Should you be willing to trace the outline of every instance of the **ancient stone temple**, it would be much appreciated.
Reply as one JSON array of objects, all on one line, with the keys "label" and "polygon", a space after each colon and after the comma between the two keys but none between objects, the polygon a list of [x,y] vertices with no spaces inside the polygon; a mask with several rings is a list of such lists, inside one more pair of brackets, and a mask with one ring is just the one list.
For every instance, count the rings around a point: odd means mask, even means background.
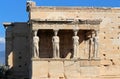
[{"label": "ancient stone temple", "polygon": [[4,23],[4,27],[6,28],[6,65],[9,65],[10,68],[8,76],[8,79],[120,79],[120,8],[108,8],[74,7],[46,7],[36,6],[36,3],[32,1],[28,1],[26,5],[27,5],[27,11],[29,15],[29,19],[28,22],[20,22],[8,23]]}]

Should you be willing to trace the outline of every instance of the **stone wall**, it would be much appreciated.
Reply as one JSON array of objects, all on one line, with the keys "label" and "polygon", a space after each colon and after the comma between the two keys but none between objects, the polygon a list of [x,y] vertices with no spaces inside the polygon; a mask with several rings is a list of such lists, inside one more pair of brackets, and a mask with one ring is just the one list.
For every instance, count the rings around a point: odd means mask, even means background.
[{"label": "stone wall", "polygon": [[120,72],[119,70],[120,66],[118,65],[114,65],[104,66],[101,64],[99,63],[102,61],[96,60],[90,60],[92,61],[84,60],[78,60],[70,59],[72,60],[64,59],[33,59],[32,62],[32,79],[119,79],[120,77]]},{"label": "stone wall", "polygon": [[6,64],[10,66],[10,70],[13,77],[11,78],[18,78],[20,75],[22,79],[23,76],[24,77],[28,77],[29,73],[30,57],[31,57],[30,50],[30,34],[29,36],[30,32],[30,28],[29,28],[27,23],[14,23],[14,24],[8,27],[6,31]]},{"label": "stone wall", "polygon": [[51,79],[77,79],[84,78],[82,79],[93,78],[91,79],[99,77],[100,73],[100,66],[99,62],[101,61],[91,60],[92,61],[84,60],[78,60],[70,59],[72,60],[66,59],[33,59],[32,64],[32,79],[48,79],[46,78]]}]

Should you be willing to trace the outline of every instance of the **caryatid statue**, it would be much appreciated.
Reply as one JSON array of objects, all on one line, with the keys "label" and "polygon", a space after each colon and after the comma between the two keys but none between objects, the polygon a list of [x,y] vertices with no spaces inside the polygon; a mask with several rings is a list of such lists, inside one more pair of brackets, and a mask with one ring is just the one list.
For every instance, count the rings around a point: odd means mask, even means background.
[{"label": "caryatid statue", "polygon": [[90,46],[89,51],[89,58],[90,60],[93,53],[94,55],[94,38],[93,40],[94,36],[94,32],[92,30],[91,37],[89,39],[89,45],[90,43],[89,48]]},{"label": "caryatid statue", "polygon": [[77,36],[78,30],[74,30],[74,36],[72,37],[73,39],[73,46],[74,54],[73,58],[77,58],[77,54],[79,51],[78,52],[79,47],[78,49],[79,45],[79,37]]},{"label": "caryatid statue", "polygon": [[33,34],[34,34],[33,39],[33,57],[35,58],[39,58],[39,37],[37,35],[37,31],[35,30]]},{"label": "caryatid statue", "polygon": [[98,35],[98,31],[95,31],[95,35],[93,39],[94,39],[94,49],[93,58],[98,58],[98,39],[99,39]]},{"label": "caryatid statue", "polygon": [[55,36],[52,37],[53,49],[53,58],[59,58],[60,57],[59,48],[59,43],[60,41],[58,35],[57,37],[58,31],[59,30],[54,30],[54,32]]}]

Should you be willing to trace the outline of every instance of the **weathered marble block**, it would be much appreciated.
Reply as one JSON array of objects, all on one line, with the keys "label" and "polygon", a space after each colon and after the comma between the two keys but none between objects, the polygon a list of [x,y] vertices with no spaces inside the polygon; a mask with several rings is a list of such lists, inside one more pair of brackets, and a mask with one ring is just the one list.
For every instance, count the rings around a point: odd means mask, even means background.
[{"label": "weathered marble block", "polygon": [[48,61],[32,61],[32,77],[36,77],[31,79],[34,79],[42,77],[46,77],[47,79],[48,75]]},{"label": "weathered marble block", "polygon": [[64,61],[65,75],[65,77],[69,79],[70,78],[79,78],[80,76],[80,69],[79,62],[69,61]]},{"label": "weathered marble block", "polygon": [[55,78],[64,77],[64,71],[63,62],[61,61],[50,61],[48,65],[49,65],[49,77],[51,78]]}]

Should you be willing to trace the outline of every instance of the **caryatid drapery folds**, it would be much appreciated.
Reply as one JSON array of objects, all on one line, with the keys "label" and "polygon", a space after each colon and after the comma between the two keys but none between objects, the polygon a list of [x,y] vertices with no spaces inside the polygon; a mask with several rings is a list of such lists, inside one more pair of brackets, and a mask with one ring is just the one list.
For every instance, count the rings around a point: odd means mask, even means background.
[{"label": "caryatid drapery folds", "polygon": [[39,58],[39,37],[37,35],[37,30],[34,30],[33,33],[33,57],[35,58]]},{"label": "caryatid drapery folds", "polygon": [[77,58],[77,55],[79,51],[79,36],[78,38],[77,34],[79,30],[77,29],[75,29],[74,32],[74,36],[72,37],[73,39],[73,48],[74,54],[73,58]]},{"label": "caryatid drapery folds", "polygon": [[98,57],[98,43],[99,45],[98,40],[98,30],[94,30],[96,31],[93,31],[90,39],[90,53],[94,54],[92,55],[92,59],[97,59]]},{"label": "caryatid drapery folds", "polygon": [[94,43],[94,49],[93,58],[98,58],[98,39],[99,39],[98,35],[98,31],[95,31],[95,35],[93,39]]},{"label": "caryatid drapery folds", "polygon": [[53,49],[53,58],[59,58],[60,56],[59,47],[59,43],[60,41],[58,35],[57,37],[58,31],[58,29],[55,29],[54,32],[55,36],[52,37]]}]

